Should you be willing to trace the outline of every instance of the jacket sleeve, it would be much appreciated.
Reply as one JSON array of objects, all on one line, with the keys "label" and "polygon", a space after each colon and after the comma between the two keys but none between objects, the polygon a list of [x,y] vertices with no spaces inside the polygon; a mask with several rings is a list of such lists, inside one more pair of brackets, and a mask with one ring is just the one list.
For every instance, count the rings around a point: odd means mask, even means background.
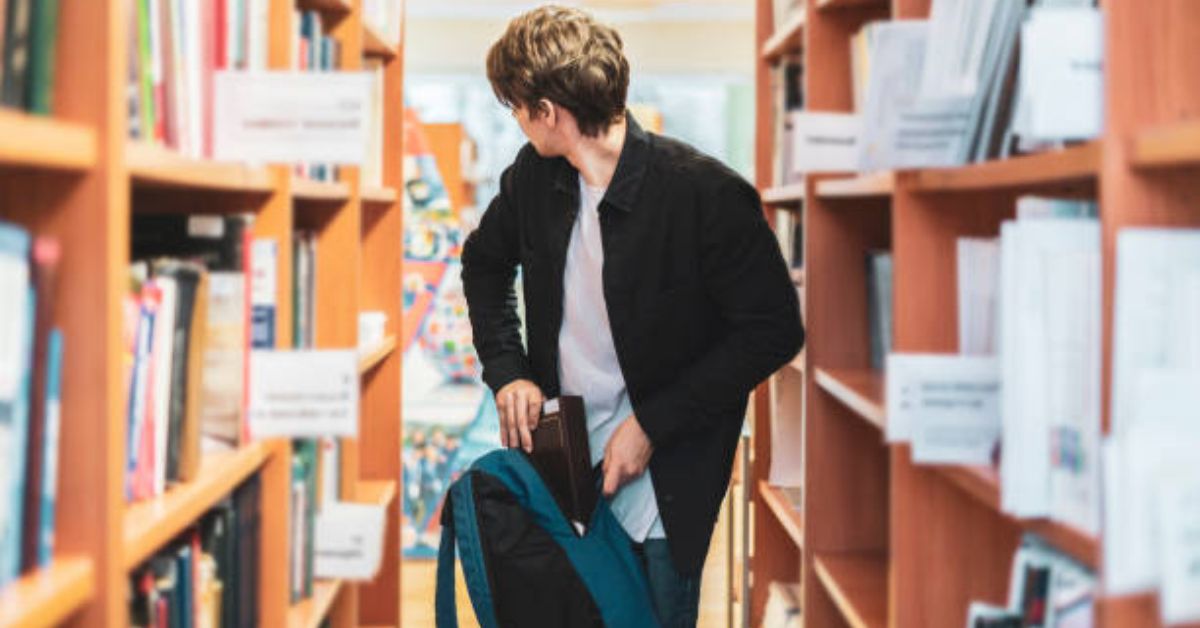
[{"label": "jacket sleeve", "polygon": [[517,298],[514,283],[519,262],[519,222],[515,194],[515,180],[519,173],[521,156],[501,177],[500,190],[482,217],[478,228],[467,237],[462,254],[462,279],[476,351],[482,364],[484,382],[495,392],[516,379],[532,379],[530,366],[520,333],[521,320],[517,312]]},{"label": "jacket sleeve", "polygon": [[656,449],[667,446],[698,431],[714,428],[714,417],[736,417],[739,422],[744,416],[746,396],[762,381],[796,355],[805,342],[797,296],[779,246],[764,217],[757,192],[742,179],[730,177],[702,206],[701,270],[708,294],[731,330],[704,355],[681,373],[673,383],[634,409],[638,421]]}]

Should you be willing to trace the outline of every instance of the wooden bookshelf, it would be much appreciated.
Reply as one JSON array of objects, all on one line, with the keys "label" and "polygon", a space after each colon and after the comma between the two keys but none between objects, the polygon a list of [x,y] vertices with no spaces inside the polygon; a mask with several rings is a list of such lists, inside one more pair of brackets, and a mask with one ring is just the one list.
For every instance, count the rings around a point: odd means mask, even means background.
[{"label": "wooden bookshelf", "polygon": [[332,182],[318,181],[302,178],[296,178],[292,184],[292,197],[297,201],[317,203],[344,203],[349,200],[351,193],[350,186],[345,182]]},{"label": "wooden bookshelf", "polygon": [[776,206],[787,205],[797,205],[803,201],[806,188],[804,183],[770,188],[763,190],[761,194],[763,202],[768,205]]},{"label": "wooden bookshelf", "polygon": [[95,590],[95,574],[93,564],[89,557],[56,557],[49,566],[37,570],[23,577],[0,593],[0,626],[51,626],[63,623],[92,598]]},{"label": "wooden bookshelf", "polygon": [[97,159],[97,146],[96,135],[93,129],[85,125],[0,108],[0,164],[61,170],[80,170],[93,167]]},{"label": "wooden bookshelf", "polygon": [[1186,120],[1153,127],[1140,133],[1134,138],[1130,160],[1136,168],[1167,168],[1200,165],[1200,120]]},{"label": "wooden bookshelf", "polygon": [[793,543],[798,547],[803,547],[803,515],[798,511],[780,488],[771,485],[765,480],[760,480],[758,486],[759,495],[775,518],[785,531]]},{"label": "wooden bookshelf", "polygon": [[[125,0],[60,3],[54,115],[46,118],[0,109],[0,184],[6,198],[21,201],[0,205],[0,218],[59,241],[63,253],[57,280],[54,323],[65,335],[55,543],[56,558],[51,565],[0,589],[0,626],[128,626],[130,572],[191,527],[246,480],[257,476],[261,486],[258,626],[318,626],[324,617],[336,628],[364,625],[400,626],[400,412],[401,356],[394,348],[401,318],[401,211],[404,81],[401,42],[383,43],[362,24],[362,0],[269,0],[268,67],[279,71],[291,68],[296,8],[318,9],[330,16],[328,33],[342,44],[342,70],[358,71],[368,53],[382,58],[384,81],[383,169],[379,187],[363,186],[358,167],[343,167],[338,184],[317,184],[297,178],[288,165],[258,165],[191,158],[163,147],[127,137],[128,24]],[[296,229],[314,230],[319,238],[317,347],[355,350],[358,312],[367,309],[385,312],[391,349],[377,351],[361,381],[359,439],[343,442],[343,494],[352,497],[356,490],[387,507],[385,553],[377,578],[365,583],[317,582],[315,597],[293,607],[289,596],[291,443],[282,439],[253,442],[233,452],[206,454],[196,480],[172,486],[155,499],[129,504],[125,498],[127,395],[122,337],[122,303],[127,293],[132,215],[144,212],[246,213],[254,216],[253,236],[278,243],[276,330],[279,348],[290,348],[292,335],[292,241]]]},{"label": "wooden bookshelf", "polygon": [[858,8],[869,7],[887,7],[887,0],[816,0],[816,6],[818,10],[827,11]]},{"label": "wooden bookshelf", "polygon": [[397,44],[387,42],[383,35],[376,30],[373,26],[363,23],[364,55],[374,57],[382,58],[388,60],[394,59],[397,55]]},{"label": "wooden bookshelf", "polygon": [[133,503],[126,509],[124,529],[124,562],[128,570],[135,568],[190,526],[202,515],[212,509],[218,501],[231,494],[234,489],[262,467],[271,451],[264,443],[254,443],[233,452],[210,454],[203,459],[197,480],[169,488],[164,494],[154,499]]},{"label": "wooden bookshelf", "polygon": [[369,372],[377,366],[391,354],[396,348],[397,344],[397,340],[396,336],[392,335],[387,337],[359,359],[359,369],[360,373],[364,374]]},{"label": "wooden bookshelf", "polygon": [[803,43],[803,33],[807,12],[802,9],[781,26],[762,45],[761,52],[762,58],[769,63],[777,62],[783,55],[800,50]]},{"label": "wooden bookshelf", "polygon": [[919,191],[947,191],[996,190],[1006,188],[1038,189],[1043,187],[1085,182],[1094,182],[1099,172],[1102,145],[1098,140],[1068,148],[955,168],[918,170],[913,173],[912,188]]},{"label": "wooden bookshelf", "polygon": [[267,168],[250,166],[244,164],[188,158],[164,147],[139,141],[129,141],[126,146],[126,161],[131,180],[139,186],[215,191],[251,193],[265,195],[274,191],[275,183]]},{"label": "wooden bookshelf", "polygon": [[344,581],[339,579],[333,580],[316,580],[313,584],[313,596],[300,601],[289,608],[287,619],[287,628],[319,628],[328,616],[344,586]]},{"label": "wooden bookshelf", "polygon": [[886,430],[886,409],[884,403],[884,382],[882,373],[869,369],[826,369],[818,368],[815,373],[815,380],[818,386],[838,400],[865,420],[882,430]]},{"label": "wooden bookshelf", "polygon": [[375,481],[360,481],[355,493],[355,501],[362,503],[367,503],[382,506],[388,506],[397,497],[397,482],[394,480],[377,480]]},{"label": "wooden bookshelf", "polygon": [[853,628],[883,628],[888,625],[887,558],[883,554],[864,553],[827,554],[819,555],[814,558],[816,572],[821,584],[831,597],[846,623]]},{"label": "wooden bookshelf", "polygon": [[895,175],[889,171],[855,176],[824,179],[817,183],[816,193],[819,197],[827,199],[846,198],[864,198],[887,197],[891,195],[894,189]]}]

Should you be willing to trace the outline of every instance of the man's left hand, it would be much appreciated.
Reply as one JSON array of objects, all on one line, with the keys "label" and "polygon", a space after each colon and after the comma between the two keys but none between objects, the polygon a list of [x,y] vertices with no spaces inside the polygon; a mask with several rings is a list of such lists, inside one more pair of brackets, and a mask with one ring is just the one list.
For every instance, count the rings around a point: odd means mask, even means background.
[{"label": "man's left hand", "polygon": [[603,464],[604,481],[603,492],[606,497],[611,497],[623,486],[638,477],[645,471],[654,448],[634,415],[630,415],[617,429],[610,438],[606,446]]}]

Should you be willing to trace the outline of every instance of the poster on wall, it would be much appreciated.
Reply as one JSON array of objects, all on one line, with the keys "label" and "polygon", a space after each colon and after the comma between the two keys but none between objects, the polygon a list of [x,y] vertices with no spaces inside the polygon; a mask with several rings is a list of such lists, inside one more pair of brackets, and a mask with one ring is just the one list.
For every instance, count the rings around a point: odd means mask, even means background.
[{"label": "poster on wall", "polygon": [[403,435],[402,548],[406,558],[435,558],[440,537],[440,513],[446,489],[479,456],[499,446],[498,418],[492,395],[481,381],[481,367],[474,351],[460,275],[460,250],[471,225],[465,223],[461,209],[452,206],[432,151],[416,113],[409,109],[405,115],[405,140],[404,249],[401,345],[403,352]]}]

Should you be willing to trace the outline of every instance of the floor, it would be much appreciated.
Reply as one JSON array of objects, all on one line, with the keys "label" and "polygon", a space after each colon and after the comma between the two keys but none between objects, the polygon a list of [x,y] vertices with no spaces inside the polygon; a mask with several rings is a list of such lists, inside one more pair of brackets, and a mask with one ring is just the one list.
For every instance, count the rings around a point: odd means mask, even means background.
[{"label": "floor", "polygon": [[[710,549],[702,582],[699,628],[729,628],[727,623],[728,591],[727,551],[728,535],[727,527],[728,517],[724,511],[719,519]],[[405,561],[402,567],[402,585],[403,597],[402,620],[404,628],[431,628],[435,627],[434,614],[434,603],[436,563],[432,561]],[[457,592],[459,620],[459,625],[465,628],[477,628],[479,624],[475,620],[460,574]]]}]

